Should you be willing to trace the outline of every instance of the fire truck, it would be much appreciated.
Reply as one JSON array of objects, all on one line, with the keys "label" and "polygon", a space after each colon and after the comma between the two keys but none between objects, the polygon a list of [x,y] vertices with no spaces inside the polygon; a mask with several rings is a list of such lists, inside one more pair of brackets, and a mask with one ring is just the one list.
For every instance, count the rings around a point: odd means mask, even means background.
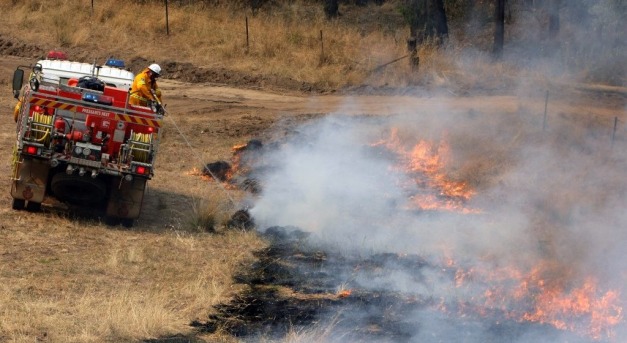
[{"label": "fire truck", "polygon": [[16,129],[16,139],[13,154],[11,183],[12,207],[16,210],[38,211],[46,198],[50,197],[75,208],[99,209],[108,225],[121,225],[131,227],[140,214],[147,183],[154,175],[154,167],[160,138],[163,114],[160,104],[154,104],[148,107],[129,105],[130,86],[134,77],[133,73],[125,69],[123,61],[111,58],[103,65],[69,61],[60,52],[51,52],[46,59],[40,60],[33,66],[20,66],[15,70],[13,80],[13,93],[18,102],[15,109]]}]

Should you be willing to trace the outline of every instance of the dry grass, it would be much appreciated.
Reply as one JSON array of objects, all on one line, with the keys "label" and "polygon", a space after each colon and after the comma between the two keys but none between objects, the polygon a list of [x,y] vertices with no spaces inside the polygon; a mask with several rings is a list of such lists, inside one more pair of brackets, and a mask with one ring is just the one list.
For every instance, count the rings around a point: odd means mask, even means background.
[{"label": "dry grass", "polygon": [[[18,230],[3,228],[0,233],[4,248],[2,266],[0,270],[0,341],[31,342],[37,339],[53,342],[75,342],[128,341],[168,334],[190,332],[189,322],[195,318],[205,319],[212,306],[232,296],[238,289],[232,285],[231,277],[244,264],[252,260],[251,251],[261,248],[262,244],[252,233],[238,232],[226,232],[220,235],[189,234],[178,231],[162,233],[115,231],[96,223],[83,223],[48,214],[44,223]],[[4,211],[3,217],[12,217],[15,221],[31,222],[21,216],[39,216],[43,214],[22,214]]]},{"label": "dry grass", "polygon": [[[459,57],[445,49],[441,50],[427,44],[420,49],[421,73],[412,72],[406,58],[379,70],[377,67],[408,54],[406,48],[407,28],[403,23],[395,1],[376,8],[350,9],[341,20],[327,21],[322,12],[322,7],[298,1],[266,8],[254,16],[248,10],[225,5],[212,7],[201,5],[169,6],[169,35],[166,35],[166,24],[163,6],[120,1],[96,1],[92,16],[89,2],[72,0],[41,1],[35,0],[23,0],[0,5],[7,24],[0,31],[25,43],[41,46],[45,49],[60,48],[74,52],[75,57],[100,60],[113,55],[128,59],[137,56],[159,61],[168,60],[193,63],[198,66],[219,67],[261,75],[274,75],[331,88],[369,83],[376,85],[402,86],[435,83],[440,85],[445,71],[454,71],[457,76],[469,76],[454,61]],[[246,35],[246,18],[248,18],[248,42]],[[381,15],[387,21],[381,22]]]},{"label": "dry grass", "polygon": [[[605,75],[625,53],[621,48],[611,48],[595,41],[594,58],[589,57],[591,49],[579,43],[581,33],[565,19],[562,32],[563,48],[556,57],[528,66],[530,59],[554,44],[543,39],[536,19],[526,18],[523,10],[516,26],[508,27],[509,56],[505,62],[495,65],[490,57],[493,28],[488,14],[483,12],[474,24],[452,20],[450,43],[441,48],[425,43],[419,49],[420,65],[419,71],[412,70],[406,58],[380,69],[376,67],[407,55],[406,46],[408,28],[401,16],[398,1],[387,1],[383,6],[343,7],[340,20],[326,21],[321,5],[308,3],[303,0],[269,3],[254,15],[249,8],[233,3],[217,5],[191,4],[170,4],[167,26],[162,2],[95,1],[93,12],[89,2],[74,0],[14,0],[0,5],[5,22],[0,34],[46,49],[59,48],[72,51],[72,56],[89,60],[101,60],[112,55],[127,59],[139,56],[150,60],[190,62],[197,66],[226,68],[251,74],[280,76],[329,88],[365,84],[401,87],[413,85],[468,88],[474,86],[490,89],[513,85],[521,77],[562,78],[569,74],[585,79],[620,81],[620,74]],[[611,32],[614,23],[610,22],[606,39],[621,39]],[[535,32],[527,29],[529,19],[533,23]],[[248,20],[248,40],[246,33],[246,20]],[[605,61],[605,68],[596,61]]]},{"label": "dry grass", "polygon": [[[251,74],[280,76],[329,88],[365,84],[401,87],[415,85],[466,88],[471,86],[495,89],[517,82],[521,75],[533,77],[564,77],[572,72],[562,68],[565,62],[576,68],[579,79],[602,77],[602,71],[594,60],[567,43],[558,57],[542,63],[536,62],[531,69],[525,67],[538,44],[550,43],[527,41],[528,37],[513,38],[528,32],[518,27],[507,28],[513,44],[510,57],[505,62],[495,65],[489,56],[493,29],[488,18],[473,26],[451,20],[451,40],[443,49],[431,44],[423,44],[419,49],[420,65],[419,71],[412,70],[406,58],[378,69],[382,65],[407,55],[406,44],[408,29],[402,18],[396,1],[388,1],[383,6],[343,7],[341,20],[326,21],[320,4],[311,4],[301,0],[266,5],[254,16],[249,8],[233,4],[211,5],[182,3],[186,5],[170,4],[167,28],[164,7],[161,2],[140,3],[116,0],[95,2],[93,13],[89,2],[73,0],[14,0],[0,5],[6,24],[0,30],[2,34],[45,49],[59,48],[73,52],[72,56],[89,60],[102,60],[112,55],[127,59],[139,56],[150,60],[190,62],[197,66],[226,68]],[[573,28],[565,21],[563,31],[564,39],[574,39]],[[613,56],[622,50],[595,48]],[[525,43],[530,46],[525,50],[518,52]],[[246,20],[248,20],[248,40],[246,33]]]}]

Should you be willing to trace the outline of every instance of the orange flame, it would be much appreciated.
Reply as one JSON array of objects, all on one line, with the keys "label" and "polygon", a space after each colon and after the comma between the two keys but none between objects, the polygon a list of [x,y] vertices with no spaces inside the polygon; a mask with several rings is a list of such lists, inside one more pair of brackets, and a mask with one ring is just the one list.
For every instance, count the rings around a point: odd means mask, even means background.
[{"label": "orange flame", "polygon": [[470,199],[475,193],[466,182],[451,179],[446,173],[445,169],[450,153],[450,147],[445,140],[441,140],[437,146],[430,142],[422,140],[409,149],[405,148],[399,137],[397,128],[392,128],[389,138],[373,144],[373,146],[383,146],[399,156],[399,164],[398,168],[413,177],[415,183],[426,190],[425,194],[416,194],[410,197],[413,206],[423,210],[446,210],[464,213],[479,212],[465,207],[464,203]]},{"label": "orange flame", "polygon": [[348,297],[352,294],[352,290],[348,289],[344,289],[346,290],[342,290],[337,293],[337,297],[340,298],[344,298]]},{"label": "orange flame", "polygon": [[[238,173],[243,173],[247,172],[241,165],[241,155],[244,150],[248,147],[248,144],[238,144],[231,148],[232,154],[230,168],[224,175],[224,182],[227,188],[232,189],[236,189],[237,187],[231,184],[233,177]],[[214,181],[214,178],[194,166],[191,171],[187,172],[187,175],[200,176],[203,180],[210,181]]]},{"label": "orange flame", "polygon": [[[471,312],[484,316],[492,310],[498,310],[505,314],[506,318],[522,322],[531,322],[547,324],[561,330],[566,330],[590,337],[595,340],[610,339],[614,336],[613,328],[624,320],[619,292],[615,290],[603,291],[599,289],[597,280],[592,277],[585,278],[579,287],[568,287],[563,275],[554,275],[556,266],[551,266],[547,263],[542,263],[526,274],[514,268],[472,269],[466,270],[462,268],[457,268],[454,279],[456,287],[473,286],[479,280],[489,285],[478,298],[473,298],[471,302],[465,301],[457,306],[458,313],[462,315]],[[441,305],[437,305],[438,310],[445,307]]]}]

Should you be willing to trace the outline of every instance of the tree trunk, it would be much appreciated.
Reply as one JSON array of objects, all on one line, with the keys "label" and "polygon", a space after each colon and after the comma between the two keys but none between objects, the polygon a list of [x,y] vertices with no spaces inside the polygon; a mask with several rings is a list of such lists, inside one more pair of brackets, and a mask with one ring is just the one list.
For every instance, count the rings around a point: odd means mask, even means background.
[{"label": "tree trunk", "polygon": [[549,38],[554,39],[559,32],[560,28],[559,8],[561,4],[561,0],[549,0],[549,6],[548,10],[549,18]]},{"label": "tree trunk", "polygon": [[495,13],[495,29],[493,51],[493,55],[496,59],[500,59],[502,57],[504,41],[504,29],[505,7],[505,0],[496,0]]},{"label": "tree trunk", "polygon": [[448,36],[448,24],[443,0],[410,0],[408,4],[408,10],[410,29],[410,36],[415,37],[419,44],[426,38],[434,38],[436,42],[441,43],[445,41]]},{"label": "tree trunk", "polygon": [[444,40],[448,37],[448,26],[445,9],[443,0],[434,0],[435,3],[434,6],[435,11],[433,15],[435,22],[434,24],[438,37]]},{"label": "tree trunk", "polygon": [[327,18],[327,19],[331,19],[337,17],[339,14],[339,7],[338,0],[325,0],[324,7],[324,11]]}]

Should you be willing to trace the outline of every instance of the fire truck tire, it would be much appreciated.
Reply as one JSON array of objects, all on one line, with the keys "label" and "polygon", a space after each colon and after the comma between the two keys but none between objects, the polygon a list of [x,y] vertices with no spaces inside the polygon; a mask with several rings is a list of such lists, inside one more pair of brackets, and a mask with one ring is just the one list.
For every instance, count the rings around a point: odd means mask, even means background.
[{"label": "fire truck tire", "polygon": [[107,190],[105,182],[98,178],[95,179],[88,176],[79,176],[75,174],[69,175],[63,172],[61,172],[54,175],[51,181],[51,189],[55,196],[61,200],[79,204],[95,204],[101,202],[106,198]]},{"label": "fire truck tire", "polygon": [[16,210],[20,210],[24,209],[25,204],[25,200],[23,199],[15,199],[14,197],[12,204],[12,209]]},{"label": "fire truck tire", "polygon": [[27,205],[26,206],[26,210],[30,212],[39,212],[41,209],[41,203],[34,202],[28,201]]}]

